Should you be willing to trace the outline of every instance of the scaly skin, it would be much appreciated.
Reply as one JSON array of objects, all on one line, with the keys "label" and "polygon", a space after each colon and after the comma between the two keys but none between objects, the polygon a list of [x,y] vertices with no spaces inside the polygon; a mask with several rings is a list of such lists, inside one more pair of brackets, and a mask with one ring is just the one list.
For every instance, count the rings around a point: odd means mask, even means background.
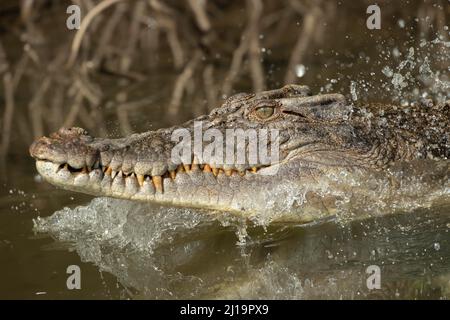
[{"label": "scaly skin", "polygon": [[[258,211],[268,209],[287,213],[280,220],[307,222],[332,214],[336,199],[317,192],[308,193],[312,186],[334,188],[345,191],[347,186],[325,181],[331,176],[346,174],[355,177],[389,175],[389,170],[401,164],[431,159],[444,165],[444,173],[448,170],[450,113],[449,103],[438,105],[426,102],[407,107],[379,104],[371,104],[358,106],[347,103],[341,94],[311,95],[307,86],[288,85],[280,89],[253,94],[239,94],[231,97],[220,107],[215,109],[209,114],[187,122],[182,125],[134,135],[120,139],[94,138],[81,128],[62,129],[48,137],[39,138],[30,146],[30,153],[36,160],[37,170],[50,183],[67,189],[95,195],[230,211],[249,218]],[[225,135],[225,129],[279,129],[280,154],[277,163],[216,164],[208,163],[193,149],[190,159],[180,164],[178,159],[171,158],[171,152],[176,144],[171,138],[174,129],[185,128],[194,135],[194,120],[203,122],[202,130],[215,128]],[[296,206],[288,199],[302,190],[306,200],[300,206]],[[201,146],[205,147],[212,142],[207,141]],[[269,145],[275,144],[270,136]]]}]

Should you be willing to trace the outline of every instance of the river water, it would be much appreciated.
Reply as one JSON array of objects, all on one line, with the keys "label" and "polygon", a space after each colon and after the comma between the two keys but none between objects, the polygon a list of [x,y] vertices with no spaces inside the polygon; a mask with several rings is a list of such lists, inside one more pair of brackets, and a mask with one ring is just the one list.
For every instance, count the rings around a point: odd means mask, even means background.
[{"label": "river water", "polygon": [[[349,299],[449,299],[450,292],[450,185],[444,180],[441,190],[442,201],[429,206],[406,206],[393,213],[388,205],[383,216],[353,221],[330,220],[308,225],[252,223],[227,214],[212,215],[208,212],[186,208],[176,208],[105,198],[96,198],[55,188],[45,182],[38,176],[27,150],[27,143],[13,133],[12,146],[1,169],[0,208],[0,298],[59,299],[163,299],[186,298]],[[449,83],[450,50],[448,28],[446,38],[438,38],[433,27],[427,35],[419,30],[419,7],[409,5],[401,10],[396,7],[385,11],[389,21],[379,30],[367,30],[365,7],[344,1],[337,8],[336,25],[325,27],[323,42],[313,46],[302,63],[296,67],[298,82],[310,85],[314,92],[339,92],[356,101],[391,101],[405,105],[412,100],[427,96],[439,101],[448,99]],[[169,103],[174,79],[179,73],[163,64],[130,91],[137,99],[148,98],[148,106],[130,109],[127,115],[131,130],[137,132],[180,123],[209,108],[193,108],[190,99],[185,100],[176,116],[167,117],[165,108]],[[282,45],[264,49],[262,57],[267,74],[267,86],[273,88],[283,84],[282,70],[288,62]],[[114,110],[105,105],[102,110],[110,136],[120,136],[124,130]],[[67,268],[74,265],[81,269],[81,290],[67,289]],[[252,89],[251,79],[242,76],[233,92]],[[17,113],[24,113],[29,101],[26,95],[17,102]],[[422,19],[433,26],[433,20],[425,15]],[[447,27],[448,11],[442,10]],[[225,63],[217,69],[228,70]]]}]

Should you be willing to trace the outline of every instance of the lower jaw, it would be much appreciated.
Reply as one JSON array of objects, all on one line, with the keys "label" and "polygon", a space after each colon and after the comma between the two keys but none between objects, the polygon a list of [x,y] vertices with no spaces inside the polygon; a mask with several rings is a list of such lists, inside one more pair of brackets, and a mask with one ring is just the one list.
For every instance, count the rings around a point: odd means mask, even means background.
[{"label": "lower jaw", "polygon": [[[47,161],[38,160],[36,163],[37,170],[44,179],[54,185],[63,189],[88,194],[95,196],[103,196],[123,199],[137,201],[188,207],[233,212],[242,212],[242,208],[234,208],[233,204],[226,205],[226,201],[220,200],[219,190],[205,188],[201,189],[197,186],[191,183],[193,173],[188,174],[184,173],[178,174],[175,181],[170,178],[165,178],[163,182],[164,188],[163,192],[157,191],[150,182],[145,181],[143,186],[139,186],[137,182],[132,179],[123,179],[123,183],[112,181],[111,177],[106,175],[99,169],[93,170],[89,173],[80,173],[75,175],[63,170],[58,170],[61,165]],[[212,183],[217,183],[217,178],[211,175],[201,176],[204,181],[210,179]],[[204,174],[198,172],[199,177]],[[205,193],[205,189],[211,190]]]},{"label": "lower jaw", "polygon": [[[314,213],[310,214],[305,212],[299,215],[298,212],[282,212],[274,208],[270,209],[262,202],[271,200],[256,197],[268,189],[263,183],[265,179],[257,175],[250,179],[238,180],[242,178],[221,176],[215,177],[211,174],[193,173],[181,173],[177,175],[176,180],[172,181],[170,177],[163,180],[164,189],[162,193],[155,190],[153,186],[147,185],[140,187],[134,183],[114,183],[99,169],[86,173],[74,175],[67,171],[59,170],[60,165],[51,162],[37,160],[36,165],[37,169],[43,178],[52,184],[64,189],[97,196],[103,196],[143,202],[203,209],[208,209],[210,214],[225,212],[244,218],[253,218],[257,215],[267,215],[275,217],[270,222],[288,222],[305,223],[310,222],[318,217],[323,217],[323,214]],[[237,183],[243,183],[245,188],[252,191],[246,196],[236,188]],[[261,183],[260,190],[256,190],[253,179],[258,179]],[[233,190],[233,192],[224,192],[224,190]]]}]

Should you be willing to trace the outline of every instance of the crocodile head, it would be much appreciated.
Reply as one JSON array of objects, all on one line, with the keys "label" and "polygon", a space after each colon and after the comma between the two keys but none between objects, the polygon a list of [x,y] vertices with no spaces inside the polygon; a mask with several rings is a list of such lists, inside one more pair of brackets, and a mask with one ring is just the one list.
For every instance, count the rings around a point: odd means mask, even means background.
[{"label": "crocodile head", "polygon": [[[339,94],[310,95],[309,87],[290,85],[280,89],[253,94],[238,94],[229,98],[221,107],[215,109],[208,115],[201,116],[182,125],[134,135],[121,139],[93,138],[82,128],[60,129],[57,133],[36,140],[30,147],[30,153],[36,160],[37,171],[49,182],[63,188],[95,195],[239,212],[243,215],[249,215],[272,204],[285,202],[292,188],[299,190],[307,186],[316,185],[324,173],[340,173],[344,171],[380,169],[394,161],[415,157],[414,150],[405,139],[395,135],[395,131],[373,129],[374,124],[357,120],[365,118]],[[308,221],[317,217],[305,214],[299,220]]]}]

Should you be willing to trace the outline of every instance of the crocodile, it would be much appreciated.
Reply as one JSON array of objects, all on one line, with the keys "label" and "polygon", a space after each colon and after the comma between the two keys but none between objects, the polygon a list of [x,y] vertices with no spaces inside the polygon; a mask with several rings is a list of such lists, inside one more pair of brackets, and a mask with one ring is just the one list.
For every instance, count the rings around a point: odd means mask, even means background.
[{"label": "crocodile", "polygon": [[[380,103],[349,103],[343,94],[333,93],[313,95],[309,87],[301,85],[287,85],[281,88],[257,93],[241,93],[231,96],[219,107],[203,115],[179,125],[132,135],[116,139],[91,137],[83,128],[63,128],[49,136],[36,139],[29,149],[40,175],[50,183],[59,187],[88,194],[186,207],[204,208],[216,213],[230,212],[249,219],[261,212],[273,212],[273,221],[291,221],[306,223],[336,215],[337,209],[344,202],[359,206],[359,212],[363,212],[368,202],[383,198],[394,201],[406,194],[407,201],[416,202],[437,190],[448,200],[449,186],[450,101],[437,104],[430,100],[424,100],[404,106]],[[259,147],[265,145],[266,157],[251,156],[254,144]],[[232,154],[224,161],[219,160],[229,146],[231,151],[244,153],[244,159]],[[244,138],[238,141],[239,135],[226,135],[230,131],[244,133]],[[419,184],[429,184],[435,187],[420,191]],[[432,172],[424,176],[422,168],[427,168]],[[359,201],[353,201],[349,196],[359,195]],[[208,146],[212,156],[204,156]],[[247,132],[261,133],[257,138]]]}]

